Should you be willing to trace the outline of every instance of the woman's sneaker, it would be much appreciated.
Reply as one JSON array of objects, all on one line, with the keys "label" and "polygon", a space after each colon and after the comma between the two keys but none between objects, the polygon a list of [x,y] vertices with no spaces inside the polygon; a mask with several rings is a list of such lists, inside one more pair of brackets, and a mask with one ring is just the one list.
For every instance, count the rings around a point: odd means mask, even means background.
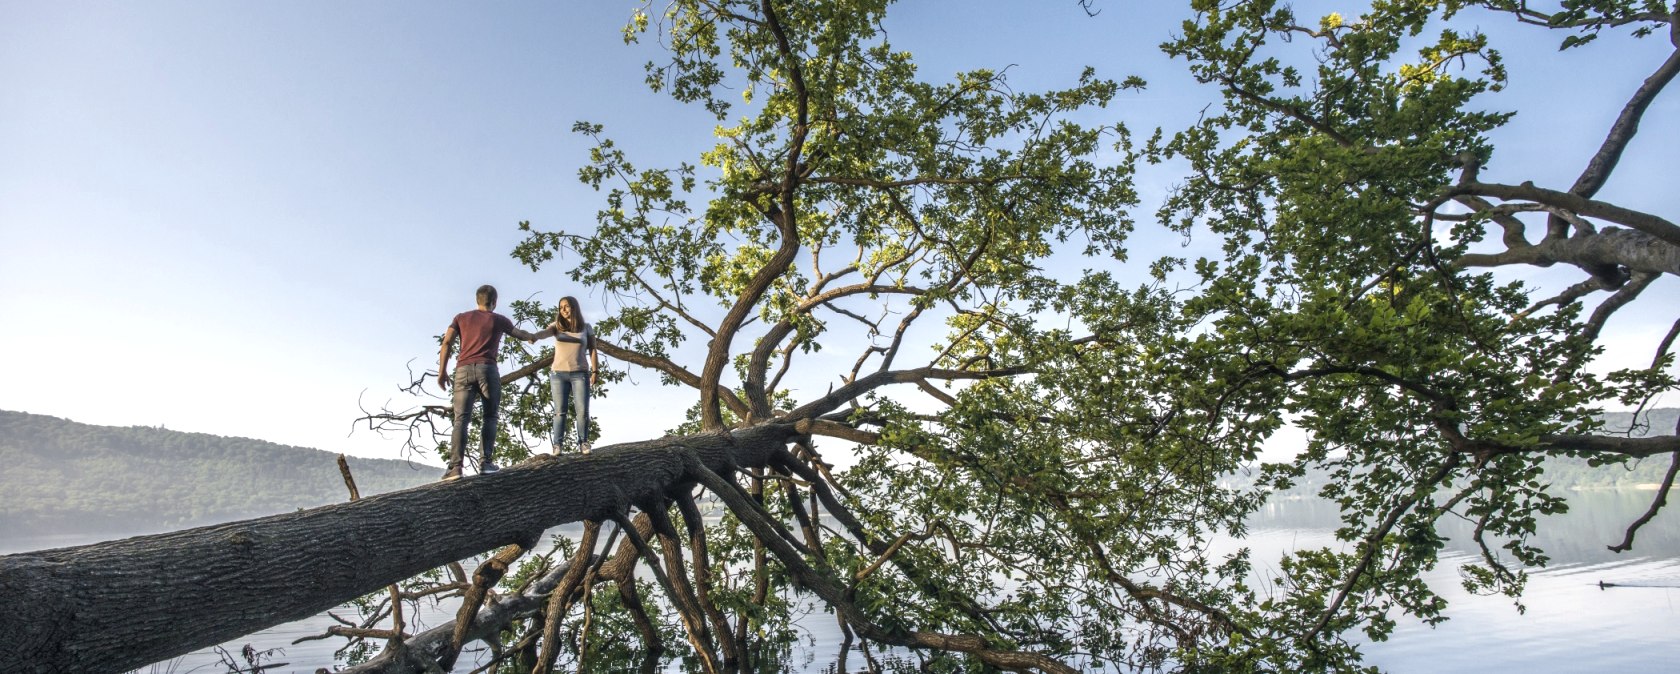
[{"label": "woman's sneaker", "polygon": [[592,448],[590,443],[586,442],[580,445],[580,449],[582,454],[590,454]]}]

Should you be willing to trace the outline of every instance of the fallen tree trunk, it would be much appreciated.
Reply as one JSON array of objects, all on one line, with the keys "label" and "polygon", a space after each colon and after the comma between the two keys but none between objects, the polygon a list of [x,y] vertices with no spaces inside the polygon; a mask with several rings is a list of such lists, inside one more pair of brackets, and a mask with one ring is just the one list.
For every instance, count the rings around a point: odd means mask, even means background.
[{"label": "fallen tree trunk", "polygon": [[709,469],[719,472],[766,465],[777,450],[799,434],[792,423],[768,423],[741,430],[673,437],[603,448],[590,456],[536,459],[495,474],[433,484],[299,512],[151,536],[0,557],[0,659],[20,672],[123,672],[315,614],[427,570],[518,541],[533,541],[547,528],[588,519],[605,520],[635,504],[658,503],[665,492],[687,480],[684,453],[692,450]]}]

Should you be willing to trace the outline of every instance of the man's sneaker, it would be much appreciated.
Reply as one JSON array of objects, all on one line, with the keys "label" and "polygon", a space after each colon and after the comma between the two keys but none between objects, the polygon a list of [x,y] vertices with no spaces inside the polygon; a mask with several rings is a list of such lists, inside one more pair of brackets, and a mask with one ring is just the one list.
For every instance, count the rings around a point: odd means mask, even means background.
[{"label": "man's sneaker", "polygon": [[459,469],[450,469],[445,473],[441,479],[443,481],[450,481],[459,479],[461,476]]},{"label": "man's sneaker", "polygon": [[499,468],[495,463],[486,461],[481,466],[480,474],[489,474],[498,472]]},{"label": "man's sneaker", "polygon": [[590,454],[592,447],[590,443],[586,442],[580,445],[580,449],[582,454]]}]

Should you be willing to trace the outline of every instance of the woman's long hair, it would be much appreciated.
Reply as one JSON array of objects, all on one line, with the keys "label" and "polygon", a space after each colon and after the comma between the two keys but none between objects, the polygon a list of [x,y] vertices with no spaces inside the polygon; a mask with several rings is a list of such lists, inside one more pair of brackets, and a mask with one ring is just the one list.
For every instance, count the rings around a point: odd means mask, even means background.
[{"label": "woman's long hair", "polygon": [[[581,331],[584,321],[578,301],[573,296],[564,296],[557,307],[556,321],[564,332],[577,332]],[[570,319],[559,310],[559,306],[570,306]]]}]

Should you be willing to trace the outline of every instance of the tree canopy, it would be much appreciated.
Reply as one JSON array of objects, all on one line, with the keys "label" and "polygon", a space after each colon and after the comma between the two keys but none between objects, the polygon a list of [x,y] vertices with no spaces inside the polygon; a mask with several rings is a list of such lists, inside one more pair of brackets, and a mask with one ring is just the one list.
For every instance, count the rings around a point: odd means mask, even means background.
[{"label": "tree canopy", "polygon": [[[678,0],[637,10],[624,37],[660,43],[646,84],[716,116],[715,145],[688,164],[650,168],[627,155],[604,124],[578,123],[595,144],[579,176],[603,196],[592,226],[556,229],[529,223],[514,256],[534,270],[558,265],[614,308],[596,322],[605,354],[696,394],[690,425],[663,439],[580,461],[589,466],[674,451],[682,470],[651,477],[659,494],[574,508],[592,521],[567,564],[525,558],[533,542],[516,541],[478,567],[427,582],[468,597],[461,623],[442,637],[347,631],[349,637],[395,637],[375,666],[415,670],[414,653],[450,667],[466,639],[493,640],[507,665],[546,671],[560,658],[637,658],[686,640],[690,665],[704,671],[758,669],[785,648],[789,604],[807,596],[833,608],[847,640],[907,648],[929,669],[1340,671],[1361,667],[1350,635],[1384,638],[1403,614],[1438,622],[1446,603],[1421,574],[1440,563],[1442,518],[1470,519],[1484,558],[1464,570],[1473,590],[1520,597],[1526,569],[1547,561],[1530,540],[1540,517],[1568,507],[1541,469],[1547,456],[1585,457],[1603,466],[1650,458],[1670,464],[1648,516],[1627,524],[1623,550],[1663,504],[1680,461],[1680,439],[1618,435],[1597,414],[1610,403],[1641,407],[1676,386],[1671,349],[1680,323],[1651,347],[1651,366],[1606,373],[1591,368],[1613,313],[1674,309],[1640,293],[1680,271],[1680,227],[1656,213],[1598,199],[1651,104],[1680,69],[1680,9],[1660,1],[1566,0],[1550,11],[1507,0],[1379,0],[1358,16],[1304,17],[1276,1],[1193,1],[1181,32],[1161,46],[1218,98],[1196,122],[1142,136],[1088,115],[1144,81],[1089,72],[1056,91],[1016,92],[1002,71],[980,69],[929,82],[882,29],[886,0]],[[1504,54],[1464,18],[1529,23],[1572,51],[1598,40],[1668,40],[1667,60],[1608,74],[1639,84],[1572,186],[1539,184],[1500,160],[1490,136],[1516,112],[1500,108]],[[1247,553],[1210,555],[1210,539],[1243,535],[1245,515],[1310,469],[1328,471],[1347,547],[1296,551],[1278,562],[1281,579],[1262,587]],[[508,375],[507,414],[516,433],[545,434],[547,393],[528,379],[541,362]],[[1256,467],[1264,442],[1289,424],[1307,431],[1308,446],[1293,462],[1263,466],[1259,487],[1222,486],[1221,477]],[[1127,247],[1142,226],[1217,241],[1222,253],[1192,260]],[[1189,169],[1161,204],[1143,203],[1133,177],[1149,165]],[[1521,281],[1505,270],[1556,265],[1578,269],[1578,282],[1558,289]],[[524,479],[519,467],[478,484],[439,487],[455,495]],[[701,519],[695,494],[711,493],[728,511],[716,524]],[[400,426],[436,418],[425,409],[377,418]],[[657,588],[627,572],[641,558],[657,573]],[[553,307],[516,302],[515,314],[546,319]],[[834,471],[824,455],[855,453],[851,468]],[[547,476],[573,464],[532,461]],[[791,381],[828,383],[819,397]]]},{"label": "tree canopy", "polygon": [[[697,392],[696,429],[744,427],[787,415],[800,402],[785,382],[827,378],[847,408],[813,420],[799,456],[821,467],[819,445],[857,453],[855,468],[825,476],[868,533],[804,549],[884,623],[956,631],[1085,666],[1227,666],[1240,669],[1341,669],[1359,660],[1345,634],[1384,638],[1401,613],[1439,621],[1445,602],[1418,577],[1439,562],[1441,518],[1470,518],[1485,559],[1466,569],[1473,590],[1520,596],[1527,568],[1547,559],[1528,542],[1539,517],[1568,507],[1540,467],[1547,456],[1589,457],[1594,466],[1653,457],[1678,466],[1675,439],[1619,436],[1596,416],[1606,403],[1643,407],[1673,386],[1673,330],[1652,348],[1650,367],[1603,374],[1592,369],[1606,323],[1661,277],[1680,274],[1680,229],[1659,214],[1598,200],[1650,105],[1680,69],[1680,51],[1616,75],[1638,85],[1573,185],[1543,185],[1500,161],[1490,137],[1517,111],[1500,108],[1504,55],[1473,22],[1505,19],[1551,33],[1562,50],[1585,49],[1595,38],[1680,40],[1674,9],[1661,2],[1564,2],[1550,11],[1515,2],[1379,1],[1359,16],[1300,16],[1283,2],[1198,2],[1164,49],[1220,97],[1196,123],[1136,140],[1127,126],[1079,123],[1143,81],[1086,74],[1060,91],[1016,92],[1001,71],[979,69],[930,83],[880,29],[889,2],[676,2],[636,14],[626,40],[657,36],[666,56],[648,66],[648,85],[717,115],[716,146],[692,163],[650,169],[632,162],[601,124],[578,124],[597,144],[579,177],[605,195],[594,227],[553,231],[534,226],[513,255],[535,270],[556,264],[621,307],[600,324],[611,354]],[[1284,577],[1268,595],[1250,585],[1250,559],[1205,555],[1210,537],[1242,534],[1245,514],[1310,468],[1333,476],[1323,493],[1341,505],[1348,549],[1303,551],[1281,561]],[[1261,445],[1287,422],[1307,431],[1309,446],[1293,463],[1265,466],[1260,491],[1220,488],[1218,477],[1255,466]],[[1127,246],[1138,221],[1220,244],[1223,256],[1146,258]],[[1151,163],[1189,168],[1162,204],[1141,204],[1133,175]],[[1578,283],[1553,289],[1502,271],[1563,264],[1580,270]],[[883,556],[897,562],[894,573],[862,573]],[[793,508],[808,500],[801,486],[782,485]],[[902,543],[884,556],[868,538]],[[1674,479],[1668,469],[1653,514]],[[1642,517],[1617,547],[1631,546]]]}]

